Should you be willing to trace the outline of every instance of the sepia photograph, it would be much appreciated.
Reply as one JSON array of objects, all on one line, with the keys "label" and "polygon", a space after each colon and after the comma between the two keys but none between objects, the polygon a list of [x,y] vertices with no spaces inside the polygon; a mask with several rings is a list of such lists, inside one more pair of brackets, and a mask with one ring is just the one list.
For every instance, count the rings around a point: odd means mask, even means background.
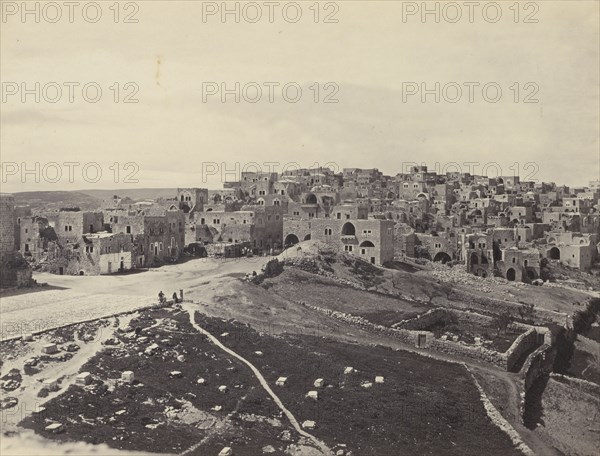
[{"label": "sepia photograph", "polygon": [[292,0],[13,0],[0,0],[0,452],[1,456],[597,456],[600,451],[600,0]]}]

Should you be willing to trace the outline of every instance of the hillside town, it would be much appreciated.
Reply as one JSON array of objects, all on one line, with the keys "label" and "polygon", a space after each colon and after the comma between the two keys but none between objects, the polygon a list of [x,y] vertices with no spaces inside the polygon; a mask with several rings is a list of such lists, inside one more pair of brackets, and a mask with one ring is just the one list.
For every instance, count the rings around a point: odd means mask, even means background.
[{"label": "hillside town", "polygon": [[420,263],[429,261],[462,266],[465,271],[480,277],[500,277],[513,281],[539,284],[545,280],[544,268],[551,262],[559,262],[572,269],[590,273],[600,257],[600,180],[581,187],[523,181],[517,176],[488,177],[459,173],[436,174],[423,166],[415,166],[408,172],[389,177],[376,169],[347,168],[336,174],[330,168],[301,169],[282,173],[242,172],[238,182],[225,182],[222,189],[180,188],[174,198],[137,201],[116,195],[96,210],[81,210],[75,207],[47,210],[15,205],[12,195],[2,194],[2,232],[3,284],[24,285],[31,279],[31,269],[62,275],[95,275],[115,273],[178,262],[185,255],[229,258],[256,255],[274,255],[299,242],[312,239],[381,266],[399,258]]}]

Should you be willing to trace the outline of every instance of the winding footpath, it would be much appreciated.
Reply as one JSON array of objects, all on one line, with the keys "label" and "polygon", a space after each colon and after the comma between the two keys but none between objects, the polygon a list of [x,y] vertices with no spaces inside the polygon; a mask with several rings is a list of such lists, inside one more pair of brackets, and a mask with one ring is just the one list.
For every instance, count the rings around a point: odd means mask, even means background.
[{"label": "winding footpath", "polygon": [[194,315],[196,310],[193,304],[184,304],[182,307],[189,315],[190,322],[197,331],[207,337],[217,346],[230,355],[236,358],[245,364],[251,369],[263,388],[272,398],[281,411],[285,414],[292,425],[297,432],[304,437],[312,441],[321,451],[325,455],[333,455],[331,449],[323,442],[311,434],[302,429],[299,423],[292,413],[287,409],[283,403],[270,387],[266,380],[258,369],[250,362],[238,354],[221,343],[218,339],[195,322]]}]

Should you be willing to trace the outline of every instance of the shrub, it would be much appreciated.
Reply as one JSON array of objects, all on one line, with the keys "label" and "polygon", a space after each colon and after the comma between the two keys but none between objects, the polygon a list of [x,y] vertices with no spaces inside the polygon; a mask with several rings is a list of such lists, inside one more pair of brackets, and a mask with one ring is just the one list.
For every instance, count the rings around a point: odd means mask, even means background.
[{"label": "shrub", "polygon": [[264,268],[263,275],[264,273],[265,278],[275,277],[279,275],[283,272],[284,267],[282,262],[277,259],[273,259],[268,261]]},{"label": "shrub", "polygon": [[585,310],[581,310],[574,313],[573,320],[573,328],[576,333],[580,334],[584,332],[591,327],[592,324],[597,318],[600,313],[600,298],[593,298],[587,305]]}]

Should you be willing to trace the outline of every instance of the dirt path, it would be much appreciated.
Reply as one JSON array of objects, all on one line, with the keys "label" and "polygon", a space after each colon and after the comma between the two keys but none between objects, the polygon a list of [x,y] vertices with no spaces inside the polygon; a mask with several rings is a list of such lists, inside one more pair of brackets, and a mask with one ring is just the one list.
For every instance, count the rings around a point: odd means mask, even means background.
[{"label": "dirt path", "polygon": [[300,305],[289,299],[261,294],[248,293],[246,289],[232,286],[231,280],[226,278],[212,284],[216,287],[209,293],[213,296],[224,296],[232,292],[236,297],[225,301],[211,300],[209,296],[194,296],[195,305],[202,306],[202,312],[217,318],[235,319],[259,328],[266,317],[270,323],[269,329],[275,332],[297,332],[301,328],[306,329],[309,334],[314,328],[314,324],[318,322],[316,333],[348,343],[358,343],[364,345],[379,344],[396,349],[414,353],[437,360],[461,364],[465,363],[471,368],[500,381],[499,387],[505,392],[501,395],[506,401],[502,406],[502,415],[519,434],[524,442],[537,454],[553,456],[559,454],[553,447],[540,439],[538,435],[520,424],[520,397],[518,383],[518,375],[484,363],[479,363],[471,359],[415,347],[380,333],[376,333],[325,315],[319,312]]},{"label": "dirt path", "polygon": [[185,304],[181,307],[189,313],[190,322],[197,331],[206,336],[217,346],[230,355],[236,358],[245,364],[251,369],[263,388],[269,394],[280,409],[287,417],[292,425],[299,434],[309,439],[326,455],[333,455],[333,453],[326,444],[308,432],[304,431],[292,413],[287,409],[283,403],[270,387],[266,380],[261,373],[253,364],[224,345],[213,335],[201,327],[195,322],[194,315],[196,310],[194,305]]},{"label": "dirt path", "polygon": [[46,273],[35,273],[34,278],[40,283],[49,283],[47,288],[41,287],[30,292],[0,297],[0,339],[5,340],[31,333],[113,315],[121,312],[137,310],[157,302],[157,294],[161,289],[168,297],[183,288],[185,297],[189,294],[204,295],[213,283],[237,275],[242,275],[259,269],[271,258],[267,257],[220,260],[203,258],[190,260],[181,264],[169,265],[140,272],[121,275],[89,276],[63,276]]}]

